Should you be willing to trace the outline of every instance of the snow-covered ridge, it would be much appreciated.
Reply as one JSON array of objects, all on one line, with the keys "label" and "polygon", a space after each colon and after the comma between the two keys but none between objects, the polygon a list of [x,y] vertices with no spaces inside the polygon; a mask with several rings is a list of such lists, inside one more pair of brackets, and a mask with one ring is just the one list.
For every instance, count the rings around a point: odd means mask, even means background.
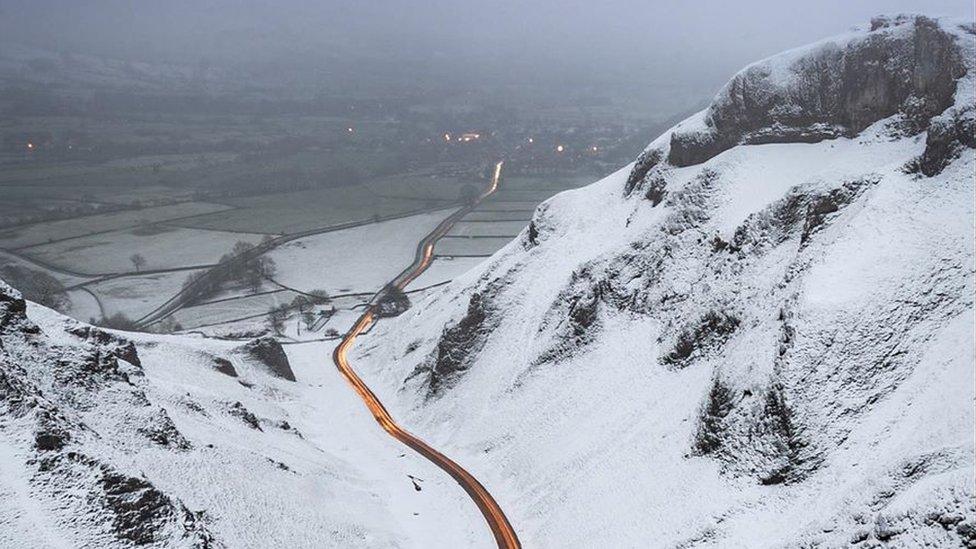
[{"label": "snow-covered ridge", "polygon": [[[709,110],[678,125],[649,146],[637,162],[590,186],[558,195],[538,208],[528,229],[499,253],[401,317],[374,329],[352,360],[402,422],[467,466],[498,499],[528,547],[678,546],[682,547],[915,546],[953,547],[976,543],[973,484],[974,314],[974,152],[972,140],[973,36],[970,26],[918,17],[877,20],[875,28],[794,52],[745,70]],[[767,127],[740,120],[738,139],[688,165],[670,158],[675,136],[728,129],[709,120],[735,120],[737,89],[769,90],[770,108],[797,97],[834,97],[836,81],[823,79],[824,88],[794,88],[791,79],[766,80],[789,67],[868,53],[892,60],[907,49],[920,52],[912,63],[952,77],[914,91],[939,100],[915,117],[904,101],[860,119],[805,119],[784,109],[763,114],[785,123],[837,124],[841,131],[815,139],[744,139]],[[850,97],[868,98],[857,86]]]},{"label": "snow-covered ridge", "polygon": [[[391,547],[427,545],[426,539],[444,540],[443,545],[463,545],[458,536],[482,534],[476,511],[456,513],[457,522],[433,535],[425,532],[427,522],[445,513],[436,507],[456,508],[466,496],[446,478],[442,483],[420,458],[402,457],[402,449],[387,441],[336,373],[324,395],[321,373],[328,351],[314,346],[291,346],[286,358],[277,342],[263,338],[246,343],[180,336],[121,333],[94,328],[22,299],[18,292],[0,281],[0,548],[125,547]],[[406,474],[429,479],[421,493],[414,490]]]},{"label": "snow-covered ridge", "polygon": [[[911,136],[927,129],[932,118],[954,104],[969,105],[964,117],[955,117],[964,125],[950,138],[973,142],[972,90],[959,85],[960,79],[974,68],[973,23],[904,15],[893,18],[880,17],[873,20],[869,31],[856,31],[776,55],[743,68],[724,86],[706,110],[686,120],[649,147],[638,161],[627,184],[634,187],[652,166],[663,159],[678,167],[700,163],[738,144],[785,142],[812,142],[844,136],[851,137],[876,121],[899,114],[898,130]],[[936,171],[938,166],[925,166],[930,171]]]}]

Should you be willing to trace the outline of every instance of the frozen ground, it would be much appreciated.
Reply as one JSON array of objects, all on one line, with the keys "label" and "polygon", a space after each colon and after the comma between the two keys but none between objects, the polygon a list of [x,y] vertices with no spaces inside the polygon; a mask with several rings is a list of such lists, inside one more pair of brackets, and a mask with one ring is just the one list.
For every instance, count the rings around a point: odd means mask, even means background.
[{"label": "frozen ground", "polygon": [[24,251],[29,256],[63,268],[91,274],[125,272],[134,272],[135,268],[129,259],[132,255],[138,253],[146,259],[147,263],[143,270],[174,268],[216,263],[223,255],[229,253],[236,242],[241,241],[258,243],[265,235],[168,227],[164,227],[162,231],[139,235],[139,231],[124,230],[77,238],[60,242],[35,246]]},{"label": "frozen ground", "polygon": [[[436,257],[431,265],[407,287],[408,290],[417,289],[449,281],[471,269],[476,266],[484,260],[483,258],[452,258]],[[435,249],[435,255],[440,248],[439,244]]]},{"label": "frozen ground", "polygon": [[279,268],[275,279],[286,286],[305,291],[321,288],[331,294],[354,292],[375,292],[413,262],[417,243],[454,210],[447,209],[436,212],[371,224],[346,230],[330,232],[294,241],[272,251],[269,255]]},{"label": "frozen ground", "polygon": [[132,210],[36,224],[21,228],[7,229],[0,231],[0,247],[13,248],[42,244],[50,241],[131,227],[146,223],[153,223],[226,210],[230,206],[199,202],[189,202],[174,205]]},{"label": "frozen ground", "polygon": [[175,272],[119,277],[86,286],[89,290],[96,293],[110,316],[116,313],[122,313],[131,318],[139,318],[153,310],[178,292],[187,278],[198,271],[190,270]]},{"label": "frozen ground", "polygon": [[[7,400],[2,407],[7,428],[0,432],[0,495],[0,547],[21,548],[129,546],[133,536],[150,535],[145,544],[162,547],[188,546],[205,538],[220,546],[284,548],[312,547],[491,547],[491,537],[480,514],[461,489],[434,467],[386,436],[331,363],[332,343],[317,342],[285,346],[297,382],[274,377],[234,352],[235,343],[185,336],[134,335],[140,365],[120,358],[118,340],[86,338],[64,330],[77,330],[77,323],[40,306],[28,305],[28,315],[41,329],[20,331],[25,325],[8,289],[1,286],[0,313],[7,327],[0,350],[6,359],[32,361],[29,370],[4,364],[6,390],[20,396],[44,386],[43,411],[58,410],[52,424],[40,419],[41,429],[68,429],[55,435],[61,442],[36,447],[27,441],[32,418]],[[234,370],[217,370],[215,357],[227,357]],[[118,496],[134,498],[128,504],[116,506]],[[135,521],[125,514],[131,508],[141,513]],[[124,379],[116,377],[116,367],[126,372]],[[91,368],[82,375],[75,365]],[[39,471],[38,459],[49,465]],[[180,507],[189,515],[179,518]]]}]

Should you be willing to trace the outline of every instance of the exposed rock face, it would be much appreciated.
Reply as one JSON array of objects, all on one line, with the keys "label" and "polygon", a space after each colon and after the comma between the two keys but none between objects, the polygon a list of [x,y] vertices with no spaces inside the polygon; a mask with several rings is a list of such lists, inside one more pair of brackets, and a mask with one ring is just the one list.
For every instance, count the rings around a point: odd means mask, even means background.
[{"label": "exposed rock face", "polygon": [[117,358],[124,360],[136,366],[141,366],[141,364],[136,347],[132,342],[93,326],[85,324],[77,324],[67,330],[72,334],[101,346]]},{"label": "exposed rock face", "polygon": [[[185,450],[189,444],[163,409],[151,406],[144,392],[133,382],[142,375],[133,343],[89,326],[71,326],[68,332],[85,340],[76,346],[54,344],[26,315],[26,304],[19,294],[0,280],[0,424],[0,444],[17,450],[16,454],[29,456],[25,463],[4,462],[3,466],[24,469],[30,476],[24,479],[39,500],[69,513],[68,521],[83,521],[86,526],[85,536],[99,546],[129,546],[134,545],[212,547],[217,545],[205,525],[179,501],[163,493],[148,480],[120,468],[104,457],[135,445],[156,445]],[[101,437],[120,422],[139,435],[125,444],[109,444]],[[24,430],[34,434],[28,441],[18,434]]]},{"label": "exposed rock face", "polygon": [[911,105],[918,117],[926,120],[942,112],[952,104],[957,79],[967,71],[952,37],[929,18],[917,17],[875,21],[875,30],[862,39],[852,40],[846,44],[830,43],[792,59],[779,57],[755,64],[736,75],[718,95],[705,116],[705,128],[672,134],[669,162],[677,166],[697,164],[737,144],[783,142],[814,142],[843,135],[855,135],[874,122],[895,114]]},{"label": "exposed rock face", "polygon": [[[624,190],[627,195],[645,179],[653,167],[663,162],[680,167],[701,163],[736,145],[749,144],[802,142],[811,143],[843,136],[852,137],[877,121],[899,114],[902,119],[892,128],[910,135],[928,130],[926,153],[908,168],[928,176],[937,174],[961,147],[974,147],[974,119],[972,105],[947,111],[953,104],[959,81],[968,71],[957,37],[945,31],[936,21],[920,15],[873,19],[870,33],[808,46],[754,64],[735,75],[700,116],[673,129],[667,142],[654,144],[637,158]],[[648,199],[660,202],[660,187],[648,186]]]},{"label": "exposed rock face", "polygon": [[[422,383],[397,386],[404,407],[438,435],[446,422],[458,452],[471,451],[503,473],[497,479],[529,498],[542,520],[530,535],[565,546],[639,546],[648,539],[673,547],[968,546],[976,529],[973,489],[973,169],[976,163],[972,131],[975,34],[951,20],[909,17],[875,21],[873,31],[861,31],[763,61],[736,75],[711,108],[664,133],[627,168],[587,187],[559,194],[540,206],[520,240],[424,303],[423,310],[377,327],[379,339],[397,338],[397,345],[378,344],[359,359],[385,380],[390,366],[427,373],[441,365],[438,399],[430,399]],[[484,282],[500,272],[517,272],[486,299]],[[417,353],[403,356],[403,346],[421,340]],[[655,509],[661,521],[646,521],[646,509]],[[579,509],[594,510],[580,526]]]},{"label": "exposed rock face", "polygon": [[208,355],[208,358],[213,369],[221,373],[230,377],[239,377],[236,369],[231,361],[225,358],[213,355]]},{"label": "exposed rock face", "polygon": [[266,336],[251,341],[237,349],[237,353],[255,362],[272,375],[291,381],[296,380],[288,359],[280,343],[274,337]]},{"label": "exposed rock face", "polygon": [[491,313],[489,300],[483,293],[475,293],[470,296],[466,313],[455,325],[445,327],[437,347],[429,373],[429,391],[431,395],[436,395],[446,386],[450,385],[458,376],[470,367],[474,357],[480,352],[490,327],[488,320]]}]

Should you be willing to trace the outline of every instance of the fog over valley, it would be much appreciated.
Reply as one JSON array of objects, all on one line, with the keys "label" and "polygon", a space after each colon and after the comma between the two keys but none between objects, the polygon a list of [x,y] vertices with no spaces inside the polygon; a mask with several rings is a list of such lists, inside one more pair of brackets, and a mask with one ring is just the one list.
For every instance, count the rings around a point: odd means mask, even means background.
[{"label": "fog over valley", "polygon": [[0,0],[0,548],[606,548],[976,548],[976,343],[976,16],[971,0],[742,1],[306,0]]}]

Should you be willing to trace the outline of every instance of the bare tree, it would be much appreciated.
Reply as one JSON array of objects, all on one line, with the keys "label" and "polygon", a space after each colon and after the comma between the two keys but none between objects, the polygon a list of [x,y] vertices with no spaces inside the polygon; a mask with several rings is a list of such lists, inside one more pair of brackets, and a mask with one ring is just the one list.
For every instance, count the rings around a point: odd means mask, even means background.
[{"label": "bare tree", "polygon": [[280,306],[274,307],[269,311],[268,317],[269,323],[272,329],[277,335],[281,335],[284,329],[285,322],[288,315],[287,306]]},{"label": "bare tree", "polygon": [[141,270],[147,263],[146,259],[140,254],[137,253],[130,256],[130,261],[134,266],[137,272],[141,271]]},{"label": "bare tree", "polygon": [[306,327],[306,330],[311,331],[316,323],[317,318],[315,314],[311,311],[306,311],[301,314],[302,320]]}]

